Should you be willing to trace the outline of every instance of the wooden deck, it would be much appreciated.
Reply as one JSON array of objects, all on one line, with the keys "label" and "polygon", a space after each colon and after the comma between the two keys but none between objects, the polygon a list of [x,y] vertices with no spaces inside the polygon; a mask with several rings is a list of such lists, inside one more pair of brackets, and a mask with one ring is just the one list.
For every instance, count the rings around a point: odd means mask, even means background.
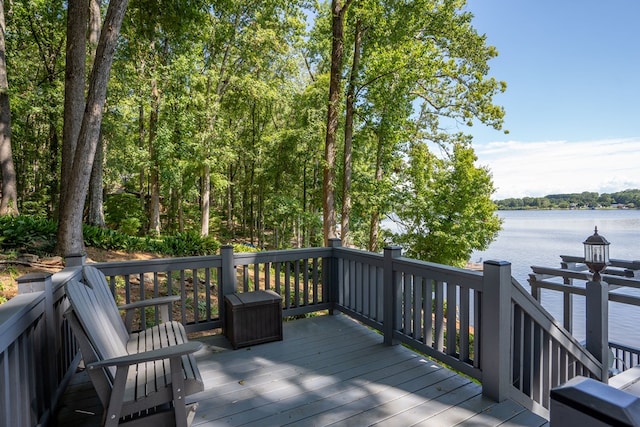
[{"label": "wooden deck", "polygon": [[[205,391],[190,397],[189,401],[199,401],[199,406],[193,426],[361,426],[376,425],[385,426],[537,426],[548,425],[547,421],[509,400],[498,404],[482,396],[480,385],[441,366],[401,346],[384,346],[380,335],[345,316],[337,315],[316,317],[288,322],[284,326],[284,340],[233,351],[223,336],[206,337],[201,340],[207,345],[197,355],[200,370],[205,382]],[[100,407],[85,373],[78,373],[68,391],[58,418],[58,426],[100,426]]]}]

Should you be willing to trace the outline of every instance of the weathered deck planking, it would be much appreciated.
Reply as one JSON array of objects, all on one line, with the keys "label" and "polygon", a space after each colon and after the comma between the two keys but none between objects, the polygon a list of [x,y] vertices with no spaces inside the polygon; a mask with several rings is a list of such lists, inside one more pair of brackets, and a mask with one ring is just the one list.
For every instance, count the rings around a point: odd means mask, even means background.
[{"label": "weathered deck planking", "polygon": [[[365,426],[371,425],[386,426],[537,426],[548,425],[547,421],[509,400],[499,403],[483,397],[481,385],[455,373],[401,346],[382,346],[382,336],[343,315],[316,317],[288,322],[284,326],[284,340],[233,351],[224,337],[218,336],[203,338],[206,347],[195,355],[205,383],[205,391],[189,397],[189,402],[198,400],[199,404],[193,426]],[[100,416],[77,413],[76,408],[96,412],[98,404],[76,399],[91,385],[77,381],[69,390],[58,426],[99,426]]]}]

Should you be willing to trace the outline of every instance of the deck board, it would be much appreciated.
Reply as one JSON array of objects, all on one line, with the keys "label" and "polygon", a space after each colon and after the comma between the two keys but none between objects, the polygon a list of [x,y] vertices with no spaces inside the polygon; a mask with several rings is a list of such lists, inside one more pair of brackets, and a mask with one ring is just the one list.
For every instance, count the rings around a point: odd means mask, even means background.
[{"label": "deck board", "polygon": [[[284,340],[236,350],[221,336],[199,338],[206,346],[195,355],[206,387],[204,391],[189,397],[188,402],[197,401],[199,405],[193,425],[202,427],[215,426],[369,426],[408,426],[413,425],[436,426],[543,426],[547,421],[509,400],[499,404],[482,396],[482,386],[402,346],[383,346],[381,335],[343,315],[314,317],[284,323]],[[93,404],[76,396],[92,393],[91,385],[81,378],[82,372],[66,394],[58,425],[91,426],[100,424],[100,412],[95,392]],[[76,412],[84,408],[97,413],[93,416]]]}]

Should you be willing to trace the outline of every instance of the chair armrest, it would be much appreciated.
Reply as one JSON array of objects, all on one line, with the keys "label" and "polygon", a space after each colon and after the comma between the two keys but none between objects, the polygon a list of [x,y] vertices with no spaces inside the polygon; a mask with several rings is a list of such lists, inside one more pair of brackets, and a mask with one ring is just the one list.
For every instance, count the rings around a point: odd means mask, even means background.
[{"label": "chair armrest", "polygon": [[181,296],[176,295],[159,297],[137,301],[119,306],[118,308],[125,311],[125,318],[124,322],[127,331],[131,334],[134,310],[140,308],[144,308],[152,306],[159,306],[161,320],[163,323],[169,321],[169,308],[172,303],[181,300]]},{"label": "chair armrest", "polygon": [[173,295],[171,296],[158,297],[149,299],[141,300],[126,304],[118,306],[119,309],[124,310],[130,310],[138,308],[142,308],[150,306],[159,305],[167,305],[179,300],[182,298],[178,295]]},{"label": "chair armrest", "polygon": [[91,370],[105,367],[116,366],[127,366],[145,362],[163,359],[168,359],[178,357],[198,351],[203,345],[201,342],[189,342],[185,343],[139,353],[135,353],[124,356],[93,362],[86,365],[87,368]]}]

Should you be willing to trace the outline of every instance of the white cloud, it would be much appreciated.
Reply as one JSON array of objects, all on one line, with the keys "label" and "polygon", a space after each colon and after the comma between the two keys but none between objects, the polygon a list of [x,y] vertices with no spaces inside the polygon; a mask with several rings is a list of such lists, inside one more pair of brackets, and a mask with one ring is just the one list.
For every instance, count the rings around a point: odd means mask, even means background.
[{"label": "white cloud", "polygon": [[640,188],[640,138],[630,138],[575,142],[561,141],[523,142],[517,141],[495,142],[476,146],[475,150],[478,157],[478,164],[489,167],[497,190],[493,198],[502,199],[511,197],[540,196],[551,194],[593,191],[601,193],[619,191],[630,188]]}]

